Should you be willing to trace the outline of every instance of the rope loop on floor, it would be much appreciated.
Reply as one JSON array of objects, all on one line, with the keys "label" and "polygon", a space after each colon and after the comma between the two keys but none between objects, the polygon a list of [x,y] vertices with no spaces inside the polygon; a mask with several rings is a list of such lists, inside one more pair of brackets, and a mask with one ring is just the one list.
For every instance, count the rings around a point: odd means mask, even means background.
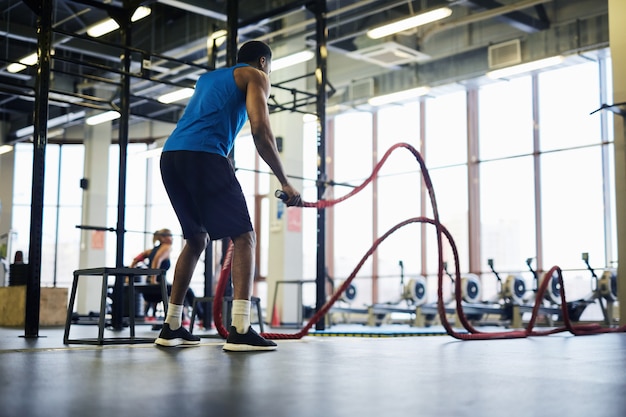
[{"label": "rope loop on floor", "polygon": [[[427,189],[434,218],[414,217],[398,223],[377,239],[357,264],[355,268],[346,280],[335,291],[322,307],[313,315],[301,330],[295,333],[261,333],[267,339],[299,339],[307,335],[313,325],[323,318],[348,287],[366,261],[384,240],[399,229],[413,223],[426,223],[435,226],[437,236],[438,268],[437,309],[441,323],[449,335],[460,340],[479,340],[525,338],[529,336],[542,336],[567,331],[575,335],[586,335],[626,331],[626,325],[614,328],[607,328],[597,324],[574,325],[570,319],[566,301],[565,290],[561,269],[556,265],[547,271],[536,293],[531,317],[525,329],[496,332],[480,332],[469,321],[463,310],[461,278],[458,251],[453,238],[447,229],[441,224],[433,186],[429,173],[419,152],[408,143],[398,143],[389,148],[374,168],[371,174],[364,182],[347,194],[336,199],[313,202],[304,202],[303,207],[322,209],[328,208],[348,199],[363,190],[378,174],[392,152],[400,148],[404,148],[413,154],[420,167],[424,183]],[[556,274],[561,288],[561,308],[564,327],[540,331],[534,329],[545,291]],[[444,235],[452,250],[455,270],[454,275],[456,311],[459,322],[463,327],[464,331],[455,330],[447,318],[443,290],[444,265],[443,252],[443,239]],[[218,332],[223,338],[227,338],[229,332],[223,325],[222,305],[225,288],[231,272],[233,248],[232,241],[228,247],[215,291],[213,310],[214,323]]]}]

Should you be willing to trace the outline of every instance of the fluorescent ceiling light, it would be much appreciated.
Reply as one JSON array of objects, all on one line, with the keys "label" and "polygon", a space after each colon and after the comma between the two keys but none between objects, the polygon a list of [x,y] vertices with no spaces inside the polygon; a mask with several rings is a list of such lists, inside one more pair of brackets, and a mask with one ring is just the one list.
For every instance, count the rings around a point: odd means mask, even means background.
[{"label": "fluorescent ceiling light", "polygon": [[38,56],[36,52],[26,56],[19,60],[19,63],[12,63],[7,67],[7,71],[11,73],[17,73],[23,70],[28,66],[32,66],[38,63]]},{"label": "fluorescent ceiling light", "polygon": [[165,94],[157,98],[159,102],[167,104],[182,100],[190,97],[193,95],[194,89],[192,88],[185,88],[178,90]]},{"label": "fluorescent ceiling light", "polygon": [[17,73],[25,69],[26,67],[25,65],[18,63],[13,63],[9,65],[8,64],[7,71],[10,73]]},{"label": "fluorescent ceiling light", "polygon": [[112,19],[108,19],[101,22],[91,27],[87,30],[87,34],[92,37],[96,38],[102,36],[115,30],[120,26]]},{"label": "fluorescent ceiling light", "polygon": [[107,112],[98,114],[94,116],[87,118],[85,121],[86,124],[91,126],[100,124],[109,121],[117,119],[121,117],[120,113],[116,111],[109,111]]},{"label": "fluorescent ceiling light", "polygon": [[65,129],[61,128],[56,128],[58,129],[53,129],[48,131],[47,134],[47,138],[51,138],[61,136],[65,133]]},{"label": "fluorescent ceiling light", "polygon": [[31,66],[36,64],[38,61],[38,57],[36,52],[35,52],[21,59],[19,62],[25,65]]},{"label": "fluorescent ceiling light", "polygon": [[420,87],[393,93],[374,97],[368,100],[368,104],[375,106],[379,106],[387,104],[401,102],[416,98],[426,94],[431,90],[427,87]]},{"label": "fluorescent ceiling light", "polygon": [[[99,37],[111,32],[119,28],[118,24],[115,20],[111,19],[107,19],[91,27],[87,30],[87,34],[92,37]],[[151,10],[149,7],[139,6],[131,17],[131,22],[135,22],[142,19],[151,14]]]},{"label": "fluorescent ceiling light", "polygon": [[381,26],[375,28],[367,31],[367,36],[373,39],[377,39],[407,30],[439,20],[446,18],[452,14],[452,10],[447,7],[443,7],[413,16],[405,19]]},{"label": "fluorescent ceiling light", "polygon": [[10,152],[13,150],[13,146],[11,145],[0,145],[0,155],[3,154]]},{"label": "fluorescent ceiling light", "polygon": [[304,123],[316,122],[318,119],[317,115],[309,113],[305,114],[304,114],[302,119]]},{"label": "fluorescent ceiling light", "polygon": [[273,60],[271,66],[272,71],[276,71],[290,66],[305,62],[313,58],[315,55],[312,51],[303,51],[290,55]]},{"label": "fluorescent ceiling light", "polygon": [[563,62],[564,58],[563,56],[557,56],[530,62],[513,66],[492,71],[486,73],[486,76],[493,79],[504,78],[519,74],[526,73],[536,70],[552,66],[557,65]]},{"label": "fluorescent ceiling light", "polygon": [[222,45],[226,40],[227,32],[227,31],[223,29],[212,33],[208,38],[207,41],[207,48],[212,48],[214,43],[218,47]]},{"label": "fluorescent ceiling light", "polygon": [[[48,128],[52,128],[64,124],[69,123],[73,121],[85,117],[85,111],[80,111],[78,112],[74,112],[56,117],[48,120],[47,125]],[[19,138],[35,134],[34,133],[34,128],[32,125],[17,130],[15,134]]]}]

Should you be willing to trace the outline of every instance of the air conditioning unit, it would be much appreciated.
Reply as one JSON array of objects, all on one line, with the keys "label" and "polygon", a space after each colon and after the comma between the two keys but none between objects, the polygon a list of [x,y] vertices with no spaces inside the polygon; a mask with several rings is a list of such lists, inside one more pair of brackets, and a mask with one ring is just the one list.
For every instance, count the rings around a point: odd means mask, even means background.
[{"label": "air conditioning unit", "polygon": [[396,67],[403,64],[424,62],[432,57],[414,49],[407,47],[395,42],[385,42],[380,44],[361,49],[348,53],[347,56],[355,59],[367,61],[387,68]]},{"label": "air conditioning unit", "polygon": [[489,69],[496,69],[510,66],[522,63],[520,39],[515,40],[509,41],[489,46],[488,49],[488,61]]},{"label": "air conditioning unit", "polygon": [[356,80],[351,82],[349,86],[349,101],[352,103],[358,102],[365,101],[369,100],[374,94],[374,78],[365,78],[367,79]]}]

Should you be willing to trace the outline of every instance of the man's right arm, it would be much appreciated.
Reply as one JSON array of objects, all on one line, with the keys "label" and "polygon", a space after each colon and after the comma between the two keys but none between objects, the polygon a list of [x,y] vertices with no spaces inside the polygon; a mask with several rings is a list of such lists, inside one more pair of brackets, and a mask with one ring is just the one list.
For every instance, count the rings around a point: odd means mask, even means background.
[{"label": "man's right arm", "polygon": [[252,133],[255,145],[259,154],[272,170],[281,184],[283,190],[288,196],[286,203],[289,206],[301,205],[301,197],[298,191],[292,187],[287,178],[276,146],[276,141],[270,126],[267,99],[269,95],[269,79],[264,73],[255,69],[249,69],[247,80],[246,93],[246,105]]}]

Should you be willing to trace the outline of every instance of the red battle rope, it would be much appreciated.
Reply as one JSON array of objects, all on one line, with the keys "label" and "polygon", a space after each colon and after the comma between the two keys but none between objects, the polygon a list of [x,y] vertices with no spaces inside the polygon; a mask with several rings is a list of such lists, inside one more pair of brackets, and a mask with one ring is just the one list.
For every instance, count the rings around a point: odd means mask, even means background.
[{"label": "red battle rope", "polygon": [[[561,269],[556,265],[546,273],[537,291],[531,319],[525,329],[501,332],[481,332],[471,325],[463,311],[459,257],[455,242],[449,232],[440,222],[434,191],[428,171],[420,154],[415,148],[406,143],[397,143],[386,152],[374,169],[371,175],[360,185],[344,196],[333,200],[322,200],[315,202],[304,202],[303,206],[324,209],[347,199],[358,193],[374,179],[394,149],[405,148],[413,154],[420,166],[424,182],[429,194],[434,219],[416,217],[400,222],[376,240],[359,262],[351,274],[299,332],[287,334],[279,333],[261,333],[267,339],[299,339],[308,334],[309,330],[325,315],[348,287],[363,265],[385,239],[399,229],[413,223],[428,223],[435,226],[437,234],[438,264],[438,311],[442,325],[450,336],[462,340],[477,340],[523,338],[530,336],[542,336],[567,331],[575,335],[586,335],[626,331],[626,325],[615,328],[608,328],[595,324],[572,325],[566,305],[565,289]],[[561,305],[564,327],[541,331],[533,330],[546,289],[556,273],[561,287]],[[452,248],[455,268],[455,296],[457,316],[460,322],[467,332],[456,332],[446,316],[443,288],[444,265],[443,256],[443,240],[444,235]],[[214,323],[220,335],[226,339],[228,332],[223,325],[222,308],[223,297],[231,270],[233,248],[232,241],[228,248],[217,284],[213,309]]]}]

